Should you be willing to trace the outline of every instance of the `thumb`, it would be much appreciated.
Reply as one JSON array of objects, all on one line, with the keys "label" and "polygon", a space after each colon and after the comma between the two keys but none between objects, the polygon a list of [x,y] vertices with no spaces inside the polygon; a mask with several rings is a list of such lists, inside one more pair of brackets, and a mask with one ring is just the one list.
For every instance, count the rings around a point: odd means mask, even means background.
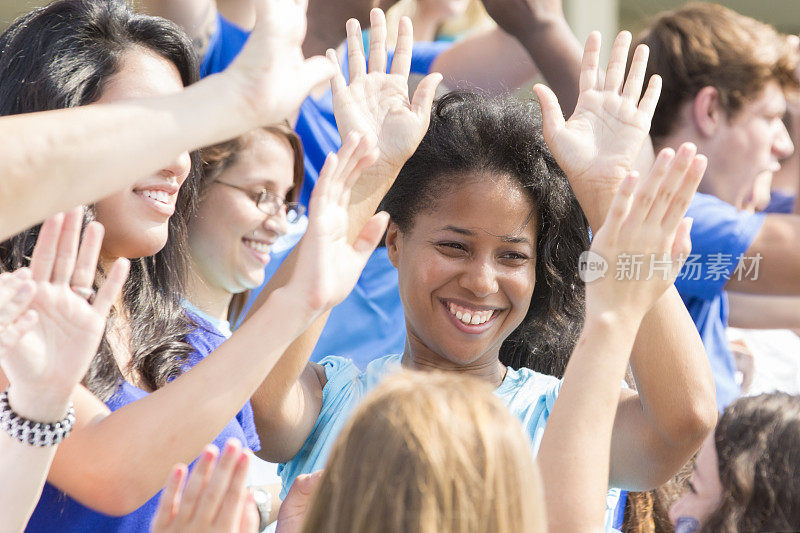
[{"label": "thumb", "polygon": [[550,88],[542,84],[536,84],[533,89],[539,101],[541,109],[543,125],[543,132],[546,140],[551,139],[565,126],[565,121],[563,113],[557,98]]},{"label": "thumb", "polygon": [[444,77],[439,73],[432,73],[425,77],[418,85],[413,97],[411,104],[412,110],[422,119],[427,123],[429,119],[436,90]]},{"label": "thumb", "polygon": [[378,245],[386,230],[389,220],[389,214],[383,211],[374,215],[370,219],[364,226],[353,244],[353,248],[363,259],[364,263]]},{"label": "thumb", "polygon": [[329,59],[324,56],[314,56],[304,61],[299,76],[303,82],[303,86],[307,88],[306,92],[317,85],[328,81],[336,74],[338,66]]}]

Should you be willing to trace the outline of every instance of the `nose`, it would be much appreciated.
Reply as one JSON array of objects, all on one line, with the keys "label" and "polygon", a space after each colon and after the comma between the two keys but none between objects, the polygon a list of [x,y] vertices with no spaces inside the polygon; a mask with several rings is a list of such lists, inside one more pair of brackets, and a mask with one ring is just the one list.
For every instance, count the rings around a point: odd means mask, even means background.
[{"label": "nose", "polygon": [[279,208],[275,214],[266,216],[262,225],[265,229],[265,230],[274,232],[281,236],[285,235],[288,231],[288,223],[285,210],[283,208]]},{"label": "nose", "polygon": [[778,125],[775,140],[773,144],[773,153],[779,160],[789,157],[794,151],[795,147],[784,123],[783,120],[778,120]]},{"label": "nose", "polygon": [[470,262],[465,271],[461,276],[459,282],[460,286],[470,291],[477,297],[485,297],[495,293],[499,290],[497,278],[497,273],[491,261],[487,259],[480,259],[476,258]]},{"label": "nose", "polygon": [[161,169],[160,174],[167,179],[175,178],[180,186],[188,175],[191,168],[191,160],[189,152],[183,152],[166,166]]}]

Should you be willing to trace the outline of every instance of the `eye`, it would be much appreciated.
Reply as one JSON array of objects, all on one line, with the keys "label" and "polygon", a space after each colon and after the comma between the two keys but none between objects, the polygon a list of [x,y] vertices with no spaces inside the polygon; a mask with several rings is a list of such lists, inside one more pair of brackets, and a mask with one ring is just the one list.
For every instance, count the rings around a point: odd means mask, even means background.
[{"label": "eye", "polygon": [[443,241],[435,243],[436,248],[441,252],[446,255],[451,256],[455,256],[467,254],[467,250],[465,245],[459,242],[451,241]]},{"label": "eye", "polygon": [[529,256],[523,253],[514,251],[509,251],[504,253],[499,257],[504,262],[513,266],[521,265],[527,262],[530,258]]},{"label": "eye", "polygon": [[686,482],[687,486],[692,493],[696,495],[697,493],[697,491],[695,487],[692,483],[691,481],[687,480]]}]

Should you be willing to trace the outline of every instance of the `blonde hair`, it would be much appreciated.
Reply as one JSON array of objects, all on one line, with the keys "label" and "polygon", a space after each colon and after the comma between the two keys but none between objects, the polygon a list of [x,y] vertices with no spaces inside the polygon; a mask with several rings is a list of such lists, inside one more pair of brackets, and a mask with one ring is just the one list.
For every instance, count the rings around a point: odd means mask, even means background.
[{"label": "blonde hair", "polygon": [[[481,0],[472,0],[464,14],[452,20],[446,21],[439,30],[439,34],[460,37],[486,30],[497,26],[486,11]],[[393,49],[396,45],[396,38],[400,20],[404,15],[413,18],[417,10],[418,0],[400,0],[386,12],[387,26],[387,46]]]},{"label": "blonde hair", "polygon": [[474,378],[436,372],[421,373],[405,371],[388,379],[369,395],[352,416],[336,442],[305,521],[303,531],[318,533],[399,533],[404,532],[437,533],[445,531],[456,533],[491,532],[495,533],[544,532],[546,526],[543,491],[539,471],[533,460],[531,447],[518,421],[484,383]]}]

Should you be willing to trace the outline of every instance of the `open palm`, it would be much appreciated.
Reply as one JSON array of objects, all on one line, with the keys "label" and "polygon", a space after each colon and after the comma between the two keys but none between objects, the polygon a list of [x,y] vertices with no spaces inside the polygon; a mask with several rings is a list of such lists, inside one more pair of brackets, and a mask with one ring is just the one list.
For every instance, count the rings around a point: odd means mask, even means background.
[{"label": "open palm", "polygon": [[[399,26],[397,44],[390,72],[386,72],[387,60],[385,16],[381,10],[375,9],[371,14],[369,69],[366,64],[361,30],[358,21],[352,19],[347,22],[347,40],[349,59],[349,86],[340,71],[332,80],[334,111],[339,131],[343,139],[352,132],[375,136],[379,153],[377,165],[384,168],[399,169],[417,148],[428,127],[431,108],[436,88],[441,80],[440,74],[429,75],[419,85],[411,102],[408,95],[408,78],[410,70],[413,33],[410,20],[404,17]],[[336,63],[336,56],[334,50],[328,50],[328,57]]]},{"label": "open palm", "polygon": [[587,40],[581,67],[579,99],[573,115],[565,122],[556,96],[546,86],[538,85],[535,89],[541,103],[545,140],[557,161],[566,174],[578,199],[591,218],[602,220],[615,192],[631,169],[649,133],[650,124],[660,93],[660,78],[655,76],[651,79],[645,94],[641,97],[648,56],[648,48],[643,45],[637,48],[628,77],[623,87],[626,62],[631,37],[628,32],[620,33],[613,46],[604,82],[599,72],[600,34],[594,31]]},{"label": "open palm", "polygon": [[247,107],[255,121],[253,125],[275,123],[288,118],[296,112],[313,87],[329,79],[337,68],[322,56],[305,59],[301,47],[306,34],[307,24],[306,14],[307,0],[256,0],[254,4],[256,15],[255,26],[243,49],[225,73],[240,82]]},{"label": "open palm", "polygon": [[93,303],[78,295],[71,287],[90,289],[93,282],[100,246],[104,234],[101,224],[93,222],[87,228],[79,251],[78,244],[83,210],[79,208],[64,216],[60,214],[50,218],[43,224],[31,261],[32,278],[36,285],[35,295],[29,307],[37,314],[38,321],[20,340],[12,354],[0,361],[3,370],[17,392],[17,396],[28,395],[44,398],[68,398],[73,388],[83,377],[104,333],[107,315],[127,276],[128,262],[123,259],[114,264]]},{"label": "open palm", "polygon": [[325,311],[342,301],[352,289],[372,252],[382,237],[388,222],[388,215],[380,213],[368,220],[352,243],[348,233],[351,218],[348,209],[351,190],[363,169],[374,162],[377,154],[371,139],[353,133],[348,136],[339,152],[328,156],[312,194],[309,207],[309,223],[308,228],[300,243],[297,261],[290,283],[295,285],[294,294],[303,294],[307,305],[315,312]]}]

